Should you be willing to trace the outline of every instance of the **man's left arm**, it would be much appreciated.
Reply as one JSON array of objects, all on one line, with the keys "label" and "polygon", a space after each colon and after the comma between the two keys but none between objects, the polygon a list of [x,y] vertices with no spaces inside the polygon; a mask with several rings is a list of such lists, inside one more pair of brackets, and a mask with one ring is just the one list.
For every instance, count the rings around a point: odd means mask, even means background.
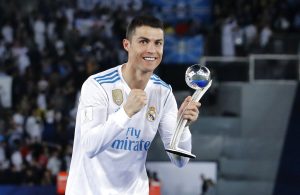
[{"label": "man's left arm", "polygon": [[[191,96],[187,97],[180,107],[178,112],[176,100],[172,92],[170,92],[166,101],[162,118],[160,122],[159,128],[159,132],[165,148],[169,147],[172,137],[175,131],[178,116],[183,112],[183,117],[189,121],[189,123],[197,120],[199,111],[198,110],[200,103],[193,102],[189,103],[191,100]],[[191,145],[191,134],[188,126],[186,126],[183,132],[179,142],[178,147],[182,149],[187,151],[191,151],[192,146]],[[177,167],[182,167],[188,163],[189,158],[179,156],[175,154],[167,153],[170,159]]]}]

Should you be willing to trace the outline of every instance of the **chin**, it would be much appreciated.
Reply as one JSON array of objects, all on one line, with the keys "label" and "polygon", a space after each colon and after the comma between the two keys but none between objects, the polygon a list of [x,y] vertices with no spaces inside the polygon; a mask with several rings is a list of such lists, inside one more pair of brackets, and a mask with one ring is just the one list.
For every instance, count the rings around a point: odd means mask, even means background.
[{"label": "chin", "polygon": [[148,72],[152,72],[157,68],[159,64],[146,64],[145,63],[144,70]]}]

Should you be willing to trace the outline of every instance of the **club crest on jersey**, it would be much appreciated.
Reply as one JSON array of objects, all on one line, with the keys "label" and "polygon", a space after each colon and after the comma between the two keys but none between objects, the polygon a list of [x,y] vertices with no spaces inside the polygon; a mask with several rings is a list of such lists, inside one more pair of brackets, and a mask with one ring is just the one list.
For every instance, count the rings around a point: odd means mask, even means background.
[{"label": "club crest on jersey", "polygon": [[113,90],[112,91],[112,95],[114,103],[118,105],[119,107],[123,102],[123,94],[121,89],[115,89]]},{"label": "club crest on jersey", "polygon": [[146,117],[150,122],[153,122],[156,118],[156,111],[155,107],[151,106],[152,107],[149,107],[147,112]]}]

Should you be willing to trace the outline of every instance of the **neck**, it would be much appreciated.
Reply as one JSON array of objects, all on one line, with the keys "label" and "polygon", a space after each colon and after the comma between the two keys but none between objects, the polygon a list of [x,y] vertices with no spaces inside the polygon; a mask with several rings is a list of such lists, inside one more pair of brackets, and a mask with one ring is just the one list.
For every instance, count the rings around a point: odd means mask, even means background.
[{"label": "neck", "polygon": [[123,77],[125,81],[130,88],[131,89],[140,89],[144,90],[152,74],[152,72],[144,72],[140,70],[132,68],[133,67],[128,64],[127,63],[122,66],[122,71]]}]

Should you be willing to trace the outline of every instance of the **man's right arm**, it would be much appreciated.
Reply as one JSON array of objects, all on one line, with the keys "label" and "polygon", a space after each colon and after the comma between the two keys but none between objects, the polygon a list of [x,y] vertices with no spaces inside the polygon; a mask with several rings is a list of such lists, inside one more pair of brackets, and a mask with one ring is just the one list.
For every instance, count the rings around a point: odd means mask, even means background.
[{"label": "man's right arm", "polygon": [[99,84],[95,82],[90,78],[83,85],[81,91],[80,103],[78,109],[76,125],[81,125],[80,139],[80,143],[82,148],[86,151],[87,155],[91,158],[108,148],[111,142],[115,137],[121,133],[125,125],[130,119],[122,106],[117,112],[108,115],[109,100],[107,95],[103,88]]}]

